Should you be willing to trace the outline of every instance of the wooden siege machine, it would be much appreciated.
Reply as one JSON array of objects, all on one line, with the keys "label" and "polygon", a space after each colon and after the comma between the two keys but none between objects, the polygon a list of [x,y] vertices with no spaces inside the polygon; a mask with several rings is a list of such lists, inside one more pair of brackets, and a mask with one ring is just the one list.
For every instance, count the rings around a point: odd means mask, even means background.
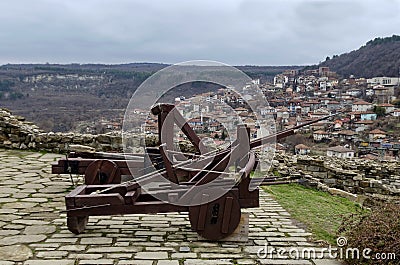
[{"label": "wooden siege machine", "polygon": [[[176,212],[189,212],[189,217],[191,228],[203,237],[209,240],[219,240],[232,234],[239,224],[241,215],[241,208],[259,207],[259,195],[258,184],[277,184],[276,178],[255,179],[250,176],[256,167],[258,162],[254,149],[268,143],[272,143],[295,133],[295,130],[327,118],[330,116],[311,121],[278,133],[258,139],[250,140],[248,127],[240,124],[237,129],[237,138],[227,149],[200,154],[206,147],[174,106],[170,104],[159,104],[152,108],[152,113],[158,116],[158,147],[146,147],[147,156],[142,154],[124,154],[85,152],[72,152],[52,166],[52,174],[84,174],[85,184],[78,186],[65,197],[68,229],[73,233],[78,234],[83,232],[90,216]],[[197,151],[193,154],[184,154],[173,151],[173,142],[172,133],[174,124],[178,125]],[[142,173],[149,166],[154,166],[155,171]],[[134,178],[121,184],[122,177]]]}]

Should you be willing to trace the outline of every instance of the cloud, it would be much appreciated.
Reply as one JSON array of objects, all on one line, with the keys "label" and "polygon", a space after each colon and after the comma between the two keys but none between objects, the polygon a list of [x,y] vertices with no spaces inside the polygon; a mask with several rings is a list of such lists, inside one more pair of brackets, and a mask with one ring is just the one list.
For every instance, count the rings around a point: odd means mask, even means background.
[{"label": "cloud", "polygon": [[273,0],[269,1],[255,0],[194,1],[162,0],[139,1],[121,0],[71,0],[67,1],[55,0],[2,0],[0,4],[0,63],[15,62],[58,62],[62,63],[77,62],[98,62],[113,63],[142,61],[165,62],[173,63],[193,59],[210,59],[232,64],[267,64],[271,65],[316,63],[329,55],[343,53],[359,47],[371,38],[395,34],[400,21],[399,12],[400,1],[396,0],[375,1],[371,0]]}]

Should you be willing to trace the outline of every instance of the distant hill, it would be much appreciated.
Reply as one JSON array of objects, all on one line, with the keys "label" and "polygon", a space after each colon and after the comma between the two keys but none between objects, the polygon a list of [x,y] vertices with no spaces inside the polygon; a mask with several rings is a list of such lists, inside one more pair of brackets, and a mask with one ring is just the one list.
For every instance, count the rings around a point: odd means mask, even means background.
[{"label": "distant hill", "polygon": [[[34,122],[43,129],[51,131],[68,131],[74,129],[79,122],[97,123],[102,118],[109,120],[117,121],[122,117],[132,95],[138,86],[152,74],[170,65],[154,63],[131,63],[115,65],[95,64],[9,64],[0,66],[0,107],[7,107],[15,114],[21,115]],[[172,101],[179,96],[187,97],[205,92],[217,90],[221,86],[195,82],[191,84],[184,84],[175,88],[162,98],[166,101]],[[272,81],[275,75],[289,69],[302,69],[298,66],[251,66],[236,66],[252,78],[259,78],[263,81]]]},{"label": "distant hill", "polygon": [[319,66],[327,66],[344,78],[348,77],[351,75],[358,77],[364,77],[369,78],[377,76],[398,76],[400,64],[400,36],[394,35],[391,37],[379,38],[369,41],[363,46],[357,50],[346,53],[339,56],[335,55],[331,58],[327,58],[327,60],[321,63]]}]

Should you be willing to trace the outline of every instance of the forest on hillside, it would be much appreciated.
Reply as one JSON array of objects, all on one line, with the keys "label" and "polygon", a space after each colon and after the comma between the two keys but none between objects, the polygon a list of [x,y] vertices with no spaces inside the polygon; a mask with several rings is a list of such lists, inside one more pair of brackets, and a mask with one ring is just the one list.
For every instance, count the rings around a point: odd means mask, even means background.
[{"label": "forest on hillside", "polygon": [[396,77],[399,75],[400,67],[400,36],[396,35],[391,36],[393,37],[377,38],[369,41],[363,46],[357,50],[340,55],[333,55],[332,58],[328,56],[325,61],[318,66],[327,66],[344,78],[354,75],[356,77],[362,77],[369,78],[379,76],[385,76]]}]

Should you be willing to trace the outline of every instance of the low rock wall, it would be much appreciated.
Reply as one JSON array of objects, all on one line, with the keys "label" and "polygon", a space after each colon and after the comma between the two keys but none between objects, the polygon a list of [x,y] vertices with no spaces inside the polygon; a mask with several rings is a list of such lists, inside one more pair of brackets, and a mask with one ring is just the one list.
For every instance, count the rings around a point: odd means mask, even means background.
[{"label": "low rock wall", "polygon": [[[27,121],[22,117],[12,115],[7,109],[0,109],[0,147],[14,149],[27,149],[41,151],[46,151],[58,153],[62,153],[67,152],[70,144],[76,144],[85,145],[93,147],[98,151],[115,151],[120,152],[123,150],[121,134],[119,133],[111,133],[96,135],[72,133],[65,133],[43,132],[35,125]],[[139,135],[134,139],[129,139],[132,141],[140,141],[140,137]]]},{"label": "low rock wall", "polygon": [[362,195],[379,200],[386,200],[391,199],[400,200],[400,163],[393,161],[373,161],[354,158],[350,160],[325,157],[297,156],[292,156],[278,155],[274,161],[272,170],[278,175],[287,176],[299,175],[301,179],[301,183],[307,186],[311,186],[325,191],[337,189],[353,194]]}]

